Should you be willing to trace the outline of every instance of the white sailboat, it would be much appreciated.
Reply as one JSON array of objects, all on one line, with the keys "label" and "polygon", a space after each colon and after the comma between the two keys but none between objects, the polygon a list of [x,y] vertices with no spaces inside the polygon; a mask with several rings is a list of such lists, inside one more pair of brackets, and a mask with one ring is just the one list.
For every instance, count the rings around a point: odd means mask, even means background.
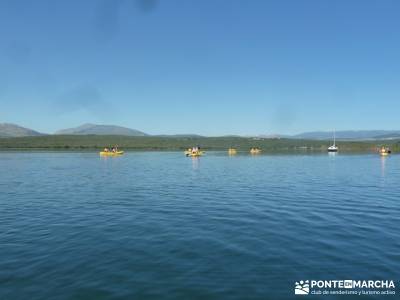
[{"label": "white sailboat", "polygon": [[333,146],[332,144],[329,148],[328,146],[328,152],[337,152],[338,150],[338,146],[336,146],[336,134],[334,130],[333,139]]}]

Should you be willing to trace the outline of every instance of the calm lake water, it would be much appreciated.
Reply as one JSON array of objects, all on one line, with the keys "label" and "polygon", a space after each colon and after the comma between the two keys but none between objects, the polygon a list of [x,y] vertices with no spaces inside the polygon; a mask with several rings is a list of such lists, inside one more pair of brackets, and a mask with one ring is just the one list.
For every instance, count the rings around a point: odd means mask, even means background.
[{"label": "calm lake water", "polygon": [[[228,157],[223,153],[210,153],[198,159],[185,158],[182,153],[148,153],[131,153],[115,158],[101,158],[95,153],[0,153],[0,299],[268,299],[319,298],[315,296],[294,296],[294,281],[309,279],[393,279],[399,285],[400,257],[400,155],[383,158],[376,155],[273,155]],[[339,299],[355,299],[351,295]],[[328,295],[321,299],[335,299]]]}]

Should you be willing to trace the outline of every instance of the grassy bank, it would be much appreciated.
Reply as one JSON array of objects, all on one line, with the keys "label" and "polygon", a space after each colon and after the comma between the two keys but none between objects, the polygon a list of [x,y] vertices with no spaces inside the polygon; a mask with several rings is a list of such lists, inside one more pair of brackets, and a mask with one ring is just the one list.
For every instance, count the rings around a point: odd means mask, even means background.
[{"label": "grassy bank", "polygon": [[[199,145],[206,150],[225,150],[230,147],[234,147],[241,151],[247,151],[252,147],[258,147],[262,149],[266,152],[309,151],[326,151],[330,144],[330,141],[301,140],[291,139],[259,139],[239,137],[158,137],[154,136],[144,137],[110,136],[102,136],[90,135],[86,136],[66,135],[50,135],[48,136],[13,138],[0,138],[0,150],[9,150],[13,149],[28,150],[40,149],[45,150],[99,150],[106,146],[117,145],[122,149],[127,150],[183,150],[195,145]],[[378,141],[369,141],[367,142],[338,142],[341,151],[350,152],[373,152],[381,145],[389,145],[395,153],[400,151],[400,141],[390,141],[386,142]]]}]

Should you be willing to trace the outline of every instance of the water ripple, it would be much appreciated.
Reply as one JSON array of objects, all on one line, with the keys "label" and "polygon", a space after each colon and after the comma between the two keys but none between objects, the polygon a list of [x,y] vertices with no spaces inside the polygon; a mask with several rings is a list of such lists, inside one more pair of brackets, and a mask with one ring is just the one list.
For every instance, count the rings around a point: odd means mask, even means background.
[{"label": "water ripple", "polygon": [[400,238],[398,226],[400,219],[399,199],[400,157],[395,155],[384,161],[373,155],[339,155],[333,158],[323,155],[281,155],[252,157],[246,156],[229,157],[211,153],[197,160],[187,159],[180,153],[131,153],[115,159],[102,159],[92,153],[1,153],[0,166],[4,171],[0,176],[0,241],[1,247],[0,270],[0,299],[255,299],[292,299],[294,281],[302,279],[368,279],[372,278],[393,279],[398,275]]}]

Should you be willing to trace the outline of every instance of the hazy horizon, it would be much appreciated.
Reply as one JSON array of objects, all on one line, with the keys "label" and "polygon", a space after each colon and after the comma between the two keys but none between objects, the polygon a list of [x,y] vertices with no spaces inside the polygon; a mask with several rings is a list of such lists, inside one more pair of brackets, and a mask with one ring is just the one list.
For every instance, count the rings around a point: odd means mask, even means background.
[{"label": "hazy horizon", "polygon": [[51,132],[46,132],[37,130],[34,128],[27,127],[20,124],[9,122],[0,122],[0,125],[7,124],[20,126],[29,129],[36,131],[40,133],[49,135],[56,134],[60,131],[70,129],[74,129],[86,125],[114,126],[135,130],[142,132],[151,136],[176,135],[196,135],[208,137],[233,136],[251,137],[274,136],[274,135],[282,137],[289,136],[287,137],[294,136],[303,134],[318,133],[325,133],[330,134],[344,132],[372,132],[376,131],[395,132],[400,132],[400,129],[382,129],[378,128],[372,129],[350,129],[337,131],[335,130],[312,130],[308,131],[291,133],[291,134],[275,132],[257,133],[242,134],[228,133],[220,135],[203,135],[195,132],[173,133],[162,133],[164,132],[156,133],[151,133],[145,132],[139,128],[132,128],[127,126],[116,124],[112,124],[96,123],[98,124],[90,123],[85,123],[75,126],[67,128],[62,128],[58,130]]},{"label": "hazy horizon", "polygon": [[312,131],[369,130],[396,130],[400,104],[399,100],[400,38],[398,34],[400,3],[395,1],[357,1],[335,2],[312,0],[305,2],[291,0],[277,1],[183,1],[131,0],[49,1],[5,0],[0,3],[0,31],[3,37],[0,43],[0,122],[13,123],[45,133],[78,126],[84,123],[109,124],[136,129],[152,135],[169,134],[197,134],[207,136],[280,134],[289,135]]}]

